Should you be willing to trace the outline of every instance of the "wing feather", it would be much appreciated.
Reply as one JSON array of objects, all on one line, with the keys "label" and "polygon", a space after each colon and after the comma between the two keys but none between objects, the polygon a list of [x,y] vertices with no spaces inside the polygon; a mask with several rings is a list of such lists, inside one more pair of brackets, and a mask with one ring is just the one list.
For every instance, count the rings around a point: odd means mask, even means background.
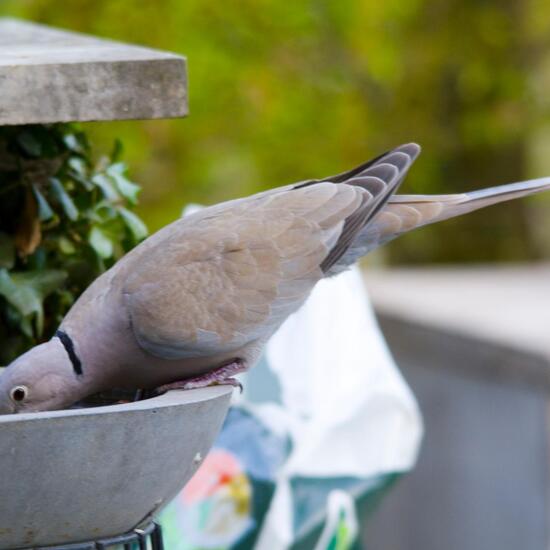
[{"label": "wing feather", "polygon": [[130,254],[120,275],[124,278],[123,293],[132,329],[139,344],[152,355],[169,359],[206,356],[239,349],[255,340],[267,339],[285,318],[300,307],[317,281],[325,276],[327,269],[340,259],[358,234],[395,189],[418,151],[418,146],[404,146],[381,157],[379,162],[368,163],[348,173],[351,177],[335,176],[337,183],[321,181],[290,186],[208,208],[179,220],[152,237]]}]

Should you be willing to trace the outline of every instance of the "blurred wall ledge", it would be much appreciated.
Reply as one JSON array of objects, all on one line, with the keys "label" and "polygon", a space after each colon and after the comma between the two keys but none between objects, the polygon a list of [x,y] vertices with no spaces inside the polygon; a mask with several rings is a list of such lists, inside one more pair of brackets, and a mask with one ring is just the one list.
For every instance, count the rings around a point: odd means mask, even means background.
[{"label": "blurred wall ledge", "polygon": [[365,273],[366,282],[386,337],[399,365],[417,397],[425,419],[426,436],[417,467],[388,497],[369,528],[366,539],[372,547],[408,549],[511,549],[538,550],[548,547],[550,527],[549,455],[550,433],[549,399],[550,389],[550,263],[525,266],[372,270]]}]

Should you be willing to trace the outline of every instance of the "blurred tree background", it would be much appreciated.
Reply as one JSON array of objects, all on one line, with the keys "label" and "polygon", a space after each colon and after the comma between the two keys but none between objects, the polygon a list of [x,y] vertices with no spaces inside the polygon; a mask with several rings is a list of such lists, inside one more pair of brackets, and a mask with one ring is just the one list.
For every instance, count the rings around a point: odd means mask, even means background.
[{"label": "blurred tree background", "polygon": [[[550,174],[550,24],[550,3],[546,0],[315,0],[288,2],[277,0],[236,0],[227,5],[211,0],[158,0],[149,3],[132,0],[0,0],[0,15],[11,15],[65,28],[182,53],[189,59],[191,116],[187,120],[107,123],[85,125],[97,145],[109,148],[115,135],[124,141],[133,179],[145,185],[140,213],[153,231],[178,217],[185,202],[212,203],[289,182],[345,170],[401,142],[416,140],[425,150],[401,191],[428,193],[456,192]],[[544,196],[500,206],[412,233],[384,249],[384,261],[395,263],[510,261],[550,258],[550,196]]]}]

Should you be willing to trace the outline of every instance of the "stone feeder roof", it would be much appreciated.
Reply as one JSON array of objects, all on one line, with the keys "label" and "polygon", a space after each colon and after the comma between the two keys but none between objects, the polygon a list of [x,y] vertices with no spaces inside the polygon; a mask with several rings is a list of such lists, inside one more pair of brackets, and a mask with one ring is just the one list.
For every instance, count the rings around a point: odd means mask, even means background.
[{"label": "stone feeder roof", "polygon": [[59,30],[10,18],[0,18],[0,125],[64,122],[184,117],[188,112],[187,93],[186,59],[178,55]]}]

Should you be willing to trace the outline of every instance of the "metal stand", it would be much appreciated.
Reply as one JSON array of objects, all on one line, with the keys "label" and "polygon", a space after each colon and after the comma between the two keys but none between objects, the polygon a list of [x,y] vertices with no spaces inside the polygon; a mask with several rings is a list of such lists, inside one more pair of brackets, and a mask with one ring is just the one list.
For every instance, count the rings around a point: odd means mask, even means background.
[{"label": "metal stand", "polygon": [[130,532],[123,535],[101,540],[72,544],[43,547],[37,548],[33,546],[33,550],[108,550],[106,549],[122,546],[124,550],[164,550],[164,547],[161,528],[158,524],[152,522],[143,528],[137,528]]}]

